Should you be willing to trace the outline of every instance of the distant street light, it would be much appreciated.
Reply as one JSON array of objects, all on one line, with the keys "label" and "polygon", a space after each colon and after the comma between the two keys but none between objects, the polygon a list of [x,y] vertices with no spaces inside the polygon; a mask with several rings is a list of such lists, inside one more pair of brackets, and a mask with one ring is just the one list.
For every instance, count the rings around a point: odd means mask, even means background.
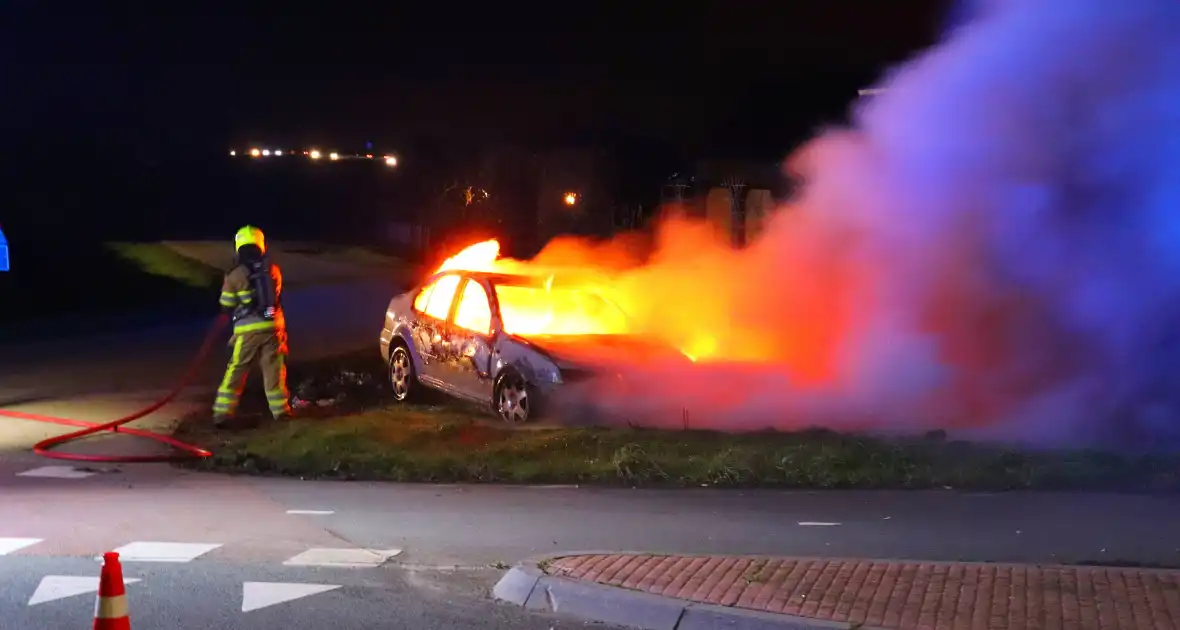
[{"label": "distant street light", "polygon": [[570,206],[576,205],[578,201],[578,195],[573,192],[565,192],[563,199],[565,205]]},{"label": "distant street light", "polygon": [[269,149],[265,149],[263,150],[262,151],[262,155],[265,156],[270,156],[271,152]]},{"label": "distant street light", "polygon": [[398,163],[397,158],[393,156],[385,156],[384,160],[387,165],[391,167],[396,167]]},{"label": "distant street light", "polygon": [[230,150],[229,152],[230,156],[236,156],[236,150]]},{"label": "distant street light", "polygon": [[258,157],[261,155],[261,151],[257,148],[252,148],[249,154],[253,157]]}]

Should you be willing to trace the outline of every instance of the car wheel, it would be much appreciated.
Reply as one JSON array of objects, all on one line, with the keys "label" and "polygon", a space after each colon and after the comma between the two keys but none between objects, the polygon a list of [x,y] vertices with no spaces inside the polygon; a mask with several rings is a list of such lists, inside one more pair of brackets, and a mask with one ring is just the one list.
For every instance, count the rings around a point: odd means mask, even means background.
[{"label": "car wheel", "polygon": [[516,370],[508,369],[501,373],[497,379],[494,391],[494,403],[496,412],[502,420],[511,424],[523,424],[540,416],[541,408],[541,399],[535,389]]},{"label": "car wheel", "polygon": [[389,363],[389,382],[395,401],[404,402],[413,398],[418,387],[418,382],[412,359],[406,347],[398,344],[391,353]]}]

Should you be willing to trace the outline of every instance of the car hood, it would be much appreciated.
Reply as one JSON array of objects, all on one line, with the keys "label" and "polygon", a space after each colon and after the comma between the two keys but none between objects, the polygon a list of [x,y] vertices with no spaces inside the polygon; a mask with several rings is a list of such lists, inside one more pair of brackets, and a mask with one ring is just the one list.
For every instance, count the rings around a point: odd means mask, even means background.
[{"label": "car hood", "polygon": [[666,344],[642,337],[631,335],[534,335],[519,337],[552,357],[562,367],[592,368],[596,367],[667,361],[688,361],[682,353]]}]

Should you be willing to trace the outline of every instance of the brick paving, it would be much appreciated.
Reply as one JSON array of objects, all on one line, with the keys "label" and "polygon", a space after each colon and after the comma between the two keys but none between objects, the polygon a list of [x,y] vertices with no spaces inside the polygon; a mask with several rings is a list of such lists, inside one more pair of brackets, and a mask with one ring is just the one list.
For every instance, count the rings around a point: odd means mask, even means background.
[{"label": "brick paving", "polygon": [[559,558],[544,568],[549,574],[693,601],[881,628],[913,630],[1180,630],[1180,571],[1098,567],[856,560],[772,557],[633,555],[584,555]]}]

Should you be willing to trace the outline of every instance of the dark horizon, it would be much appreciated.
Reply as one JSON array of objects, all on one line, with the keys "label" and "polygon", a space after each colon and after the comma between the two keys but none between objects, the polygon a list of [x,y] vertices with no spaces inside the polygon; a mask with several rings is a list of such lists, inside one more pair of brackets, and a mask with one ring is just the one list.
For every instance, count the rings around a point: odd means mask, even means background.
[{"label": "dark horizon", "polygon": [[[868,0],[849,0],[837,8],[817,1],[741,8],[709,2],[687,11],[598,7],[579,13],[567,8],[540,15],[461,16],[448,21],[391,10],[359,20],[347,15],[316,16],[285,9],[269,14],[231,15],[154,12],[121,15],[98,11],[66,20],[30,2],[11,9],[9,47],[28,61],[9,64],[6,130],[14,187],[0,222],[15,233],[65,235],[44,225],[69,226],[72,237],[155,238],[225,233],[245,213],[317,235],[346,224],[359,238],[374,221],[398,213],[418,213],[456,169],[470,172],[487,152],[510,148],[537,152],[577,148],[609,156],[607,188],[617,197],[602,204],[652,203],[666,177],[707,159],[777,163],[824,125],[843,122],[858,89],[933,41],[939,31],[946,0],[910,0],[903,9]],[[361,151],[367,141],[402,158],[396,174],[291,169],[286,177],[271,168],[243,170],[229,160],[228,150],[253,145]],[[498,184],[522,213],[531,213],[527,177]]]},{"label": "dark horizon", "polygon": [[583,15],[552,13],[504,30],[478,21],[445,26],[409,16],[341,24],[288,12],[272,18],[207,16],[197,19],[146,14],[67,21],[34,9],[17,9],[9,24],[25,24],[9,46],[40,50],[29,62],[9,68],[14,87],[9,119],[27,140],[68,144],[81,132],[103,144],[153,144],[218,150],[254,141],[340,144],[438,142],[561,144],[587,142],[605,135],[692,153],[719,151],[785,152],[810,126],[840,117],[854,93],[890,66],[933,41],[944,1],[910,0],[904,10],[865,0],[851,0],[834,9],[827,3],[793,3],[789,6],[733,8],[718,2],[668,16],[656,11],[612,15],[608,6]]}]

